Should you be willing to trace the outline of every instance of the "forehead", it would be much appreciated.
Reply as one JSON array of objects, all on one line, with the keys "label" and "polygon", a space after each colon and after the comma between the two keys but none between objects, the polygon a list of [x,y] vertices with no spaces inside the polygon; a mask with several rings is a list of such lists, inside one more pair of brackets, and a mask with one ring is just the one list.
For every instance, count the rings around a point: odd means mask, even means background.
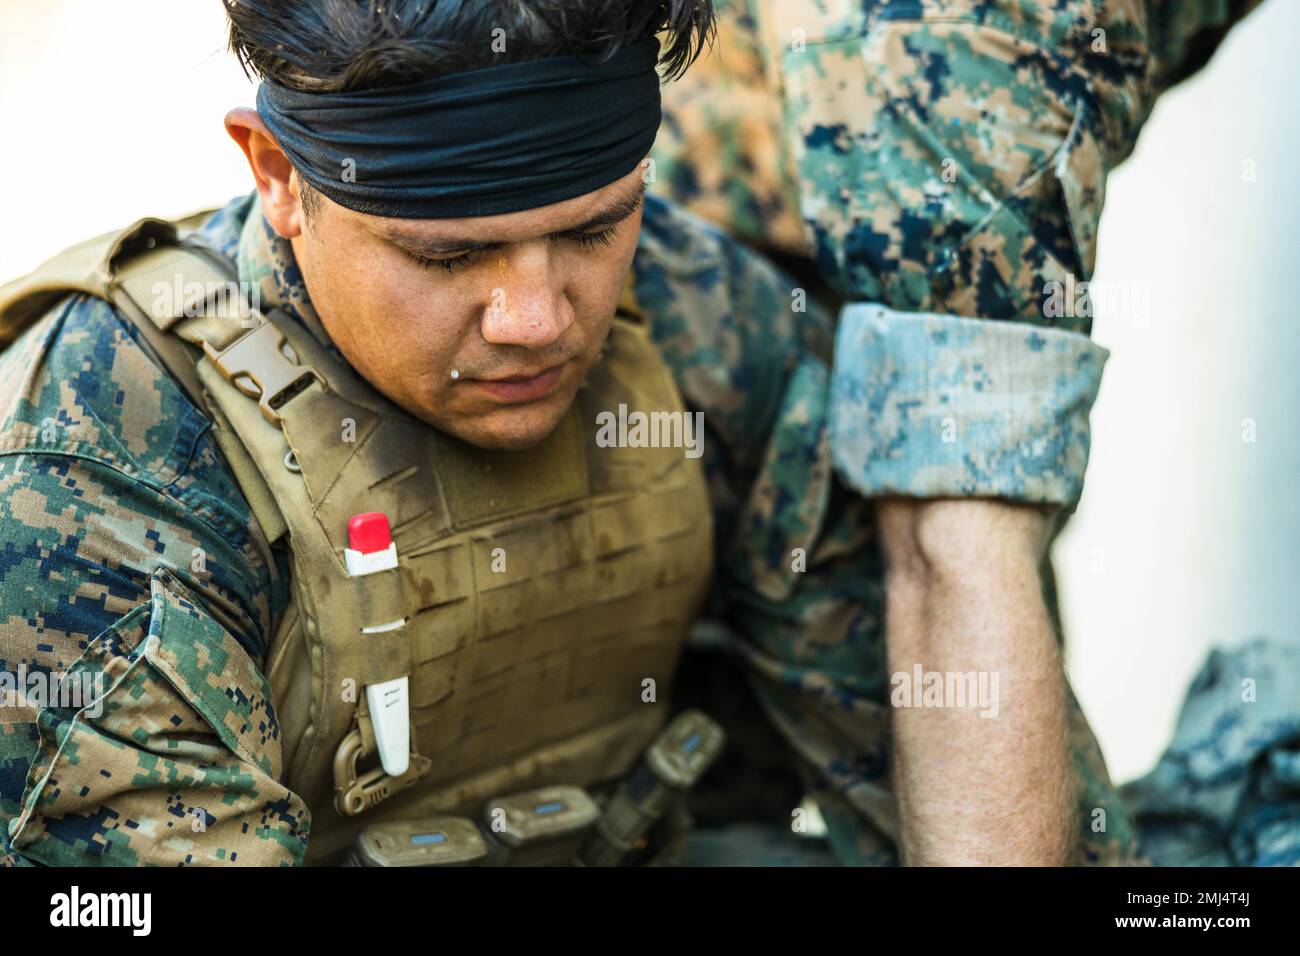
[{"label": "forehead", "polygon": [[498,215],[448,219],[414,220],[362,215],[366,227],[381,238],[411,243],[453,245],[461,243],[506,243],[527,241],[554,233],[603,224],[592,220],[609,220],[605,224],[626,218],[640,201],[645,188],[640,165],[626,176],[595,191],[550,205]]}]

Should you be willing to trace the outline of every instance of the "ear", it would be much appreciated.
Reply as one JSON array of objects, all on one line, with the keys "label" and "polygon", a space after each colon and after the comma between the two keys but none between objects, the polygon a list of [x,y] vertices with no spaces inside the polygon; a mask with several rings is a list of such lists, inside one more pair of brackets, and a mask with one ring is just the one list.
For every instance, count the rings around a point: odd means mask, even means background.
[{"label": "ear", "polygon": [[302,235],[305,220],[300,201],[298,176],[288,158],[255,110],[237,107],[225,116],[225,129],[245,154],[262,200],[264,216],[282,238],[293,239]]}]

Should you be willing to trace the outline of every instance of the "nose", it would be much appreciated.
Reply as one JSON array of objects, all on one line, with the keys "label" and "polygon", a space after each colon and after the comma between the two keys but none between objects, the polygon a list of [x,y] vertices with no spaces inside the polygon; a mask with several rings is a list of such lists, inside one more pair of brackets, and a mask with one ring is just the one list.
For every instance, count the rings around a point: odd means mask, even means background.
[{"label": "nose", "polygon": [[483,338],[491,344],[523,346],[532,349],[541,349],[558,341],[574,320],[573,309],[564,293],[565,284],[551,256],[546,242],[518,246],[499,260],[498,281],[490,290],[481,324]]}]

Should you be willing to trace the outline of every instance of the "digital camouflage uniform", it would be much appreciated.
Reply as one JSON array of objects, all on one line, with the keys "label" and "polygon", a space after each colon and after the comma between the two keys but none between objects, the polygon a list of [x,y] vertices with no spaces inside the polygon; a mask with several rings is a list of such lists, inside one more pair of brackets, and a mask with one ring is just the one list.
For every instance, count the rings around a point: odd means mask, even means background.
[{"label": "digital camouflage uniform", "polygon": [[664,92],[665,117],[655,149],[655,189],[749,242],[787,257],[821,288],[808,289],[839,306],[832,450],[847,482],[864,494],[991,495],[1027,502],[1072,506],[1080,494],[1088,444],[1087,416],[1108,353],[1088,340],[1091,310],[1083,292],[1058,316],[1056,287],[1092,279],[1106,175],[1129,154],[1160,92],[1202,67],[1229,28],[1257,4],[1254,0],[1035,2],[1002,0],[719,0],[718,45]]},{"label": "digital camouflage uniform", "polygon": [[1172,741],[1153,769],[1145,776],[1124,786],[1122,795],[1138,822],[1143,853],[1160,866],[1300,866],[1300,644],[1257,638],[1235,648],[1214,648],[1190,685]]},{"label": "digital camouflage uniform", "polygon": [[1160,93],[1203,67],[1223,37],[1259,0],[1047,0],[717,0],[718,38],[681,79],[663,89],[664,118],[654,152],[657,190],[755,245],[815,261],[822,276],[845,301],[882,303],[895,309],[1022,321],[1087,333],[1087,322],[1054,322],[1042,315],[1043,283],[1070,271],[1079,279],[1091,278],[1106,175],[1128,156]]},{"label": "digital camouflage uniform", "polygon": [[[806,293],[838,313],[828,416],[833,466],[843,482],[865,496],[988,497],[1073,509],[1081,492],[1089,445],[1088,417],[1108,352],[1089,341],[1091,308],[1076,283],[1091,279],[1107,174],[1130,153],[1159,93],[1202,67],[1230,27],[1256,5],[1255,0],[1032,2],[985,0],[718,0],[718,39],[681,81],[666,87],[653,188],[773,256],[797,276]],[[1110,808],[1113,795],[1104,763],[1084,717],[1071,696],[1072,750],[1084,783],[1083,805]],[[1132,857],[1132,832],[1118,806],[1108,812],[1106,833],[1091,834],[1087,858],[1107,863]],[[1054,585],[1046,566],[1047,597],[1055,618]],[[831,799],[828,817],[849,815]],[[1075,290],[1073,308],[1058,307]]]},{"label": "digital camouflage uniform", "polygon": [[845,413],[836,417],[835,454],[855,487],[867,494],[994,494],[1014,500],[1070,505],[1077,501],[1088,447],[1086,415],[1107,353],[1087,340],[1091,312],[1082,298],[1057,316],[1048,284],[1091,279],[1107,173],[1128,155],[1159,93],[1203,65],[1227,30],[1256,4],[1251,0],[1195,0],[1174,4],[1125,0],[1018,2],[1011,0],[720,0],[718,46],[665,92],[665,118],[654,154],[657,190],[753,244],[811,263],[835,301],[843,303],[835,367]]}]

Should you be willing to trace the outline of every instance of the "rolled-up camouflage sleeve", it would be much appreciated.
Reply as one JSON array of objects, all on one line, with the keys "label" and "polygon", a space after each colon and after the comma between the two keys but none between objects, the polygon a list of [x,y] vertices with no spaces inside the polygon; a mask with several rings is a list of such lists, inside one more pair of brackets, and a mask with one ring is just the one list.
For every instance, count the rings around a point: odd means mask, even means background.
[{"label": "rolled-up camouflage sleeve", "polygon": [[311,819],[301,799],[283,785],[279,728],[262,666],[276,605],[283,605],[283,575],[214,448],[207,422],[142,350],[123,321],[104,303],[76,297],[38,324],[0,357],[0,825],[0,865],[293,865],[302,861]]},{"label": "rolled-up camouflage sleeve", "polygon": [[[1079,497],[1088,449],[1088,414],[1108,353],[1090,341],[1092,275],[1107,174],[1128,155],[1160,92],[1202,66],[1231,26],[1255,5],[1257,0],[1053,0],[866,0],[724,0],[712,78],[747,87],[763,84],[783,103],[783,136],[740,158],[723,151],[717,164],[679,112],[713,110],[726,120],[736,91],[691,89],[669,93],[662,155],[668,192],[707,215],[726,209],[746,238],[810,256],[820,276],[844,302],[834,360],[834,463],[844,481],[865,495],[998,496],[1023,502],[1070,505]],[[753,206],[778,225],[791,201],[808,230],[808,246],[792,250],[784,232],[754,235]],[[726,192],[694,169],[722,165]],[[742,203],[735,196],[746,178],[764,203]],[[796,179],[788,193],[769,184],[774,175]]]},{"label": "rolled-up camouflage sleeve", "polygon": [[852,304],[842,310],[831,385],[831,448],[836,470],[847,484],[867,496],[894,494],[919,497],[979,496],[1042,504],[1069,505],[1080,497],[1089,449],[1089,412],[1096,396],[1107,351],[1079,334],[1032,326],[924,313],[900,313],[878,305]]},{"label": "rolled-up camouflage sleeve", "polygon": [[838,328],[833,411],[836,465],[848,483],[866,494],[996,496],[1027,502],[1069,505],[1079,497],[1088,449],[1088,414],[1107,353],[1088,339],[1091,312],[1085,283],[1092,277],[1107,172],[1128,154],[1160,91],[1204,62],[1216,41],[1251,4],[1204,0],[1176,4],[1107,0],[1043,3],[1020,0],[915,0],[847,5],[827,2],[763,5],[784,45],[780,72],[804,219],[812,226],[813,254],[822,275],[848,302]]}]

